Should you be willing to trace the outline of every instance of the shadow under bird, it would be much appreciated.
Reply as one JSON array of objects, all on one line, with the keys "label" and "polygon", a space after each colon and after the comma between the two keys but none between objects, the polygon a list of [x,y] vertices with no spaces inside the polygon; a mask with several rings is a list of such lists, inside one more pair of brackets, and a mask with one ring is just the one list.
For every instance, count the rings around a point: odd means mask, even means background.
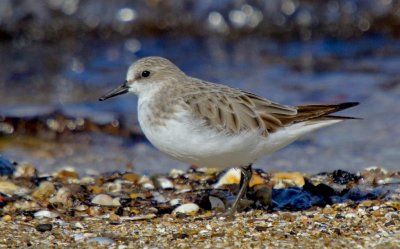
[{"label": "shadow under bird", "polygon": [[308,105],[290,106],[277,103],[251,93],[219,84],[209,82],[188,76],[169,60],[161,57],[145,57],[132,64],[128,70],[126,81],[120,86],[101,97],[100,101],[126,93],[130,92],[138,95],[138,120],[144,134],[155,147],[177,160],[198,166],[223,168],[234,167],[240,168],[242,174],[239,191],[231,208],[227,211],[227,215],[233,215],[236,211],[239,201],[245,193],[252,174],[252,164],[261,157],[272,153],[284,147],[310,132],[352,118],[332,115],[332,113],[358,105],[358,102],[351,102],[327,105]]}]

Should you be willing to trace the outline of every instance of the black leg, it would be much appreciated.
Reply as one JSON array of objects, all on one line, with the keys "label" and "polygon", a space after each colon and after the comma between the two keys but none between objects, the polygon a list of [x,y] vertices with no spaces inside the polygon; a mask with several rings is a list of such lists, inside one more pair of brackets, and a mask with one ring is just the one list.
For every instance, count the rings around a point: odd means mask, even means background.
[{"label": "black leg", "polygon": [[232,206],[227,212],[226,215],[230,216],[234,215],[234,214],[236,211],[241,198],[244,196],[247,191],[248,184],[252,176],[252,165],[250,164],[249,166],[243,167],[240,168],[241,172],[241,174],[240,189]]}]

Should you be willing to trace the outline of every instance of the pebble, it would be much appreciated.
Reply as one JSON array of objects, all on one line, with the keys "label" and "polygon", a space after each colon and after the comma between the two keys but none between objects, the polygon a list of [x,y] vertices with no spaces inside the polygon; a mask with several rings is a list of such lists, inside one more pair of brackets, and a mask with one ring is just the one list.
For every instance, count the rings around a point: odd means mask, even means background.
[{"label": "pebble", "polygon": [[155,187],[152,181],[149,177],[145,176],[142,176],[139,181],[138,183],[141,185],[142,185],[143,188],[148,189],[155,189]]},{"label": "pebble", "polygon": [[196,171],[199,172],[206,173],[204,174],[211,175],[215,175],[219,173],[220,173],[220,169],[216,168],[204,167],[199,167],[201,168],[197,168]]},{"label": "pebble", "polygon": [[167,200],[164,195],[163,196],[160,192],[156,191],[153,191],[155,192],[152,192],[153,197],[154,198],[152,199],[158,203],[166,203],[167,201]]},{"label": "pebble", "polygon": [[87,187],[88,191],[94,194],[98,194],[104,192],[103,188],[100,187],[96,185],[92,185]]},{"label": "pebble", "polygon": [[113,206],[121,206],[121,201],[120,203],[121,198],[120,197],[117,197],[113,198],[113,202],[112,200]]},{"label": "pebble", "polygon": [[108,217],[109,221],[115,224],[120,222],[121,218],[120,220],[120,216],[119,216],[114,213],[110,213]]},{"label": "pebble", "polygon": [[171,206],[173,206],[177,205],[181,203],[182,199],[178,198],[174,198],[176,199],[169,200],[171,201],[169,202]]},{"label": "pebble", "polygon": [[93,206],[89,207],[86,211],[87,214],[94,217],[101,215],[103,212],[102,213],[102,208],[99,206]]},{"label": "pebble", "polygon": [[75,172],[71,170],[64,169],[60,171],[55,174],[55,178],[63,180],[68,180],[70,178],[77,179],[79,177],[78,173]]},{"label": "pebble", "polygon": [[95,184],[95,178],[87,176],[86,177],[82,177],[79,181],[79,184],[86,185]]},{"label": "pebble", "polygon": [[40,224],[36,226],[36,230],[40,232],[42,232],[51,231],[53,227],[52,224]]},{"label": "pebble", "polygon": [[338,169],[340,170],[337,170],[333,171],[331,175],[333,179],[333,182],[339,184],[348,184],[349,182],[353,182],[358,180],[360,177],[352,173],[342,170]]},{"label": "pebble", "polygon": [[[239,169],[235,168],[231,168],[224,174],[214,186],[214,188],[219,188],[224,185],[233,184],[239,184],[241,179],[241,172]],[[263,184],[265,183],[265,179],[263,178],[257,173],[253,171],[252,176],[249,182],[249,187],[252,187],[256,185]]]},{"label": "pebble", "polygon": [[73,234],[72,236],[75,241],[78,242],[82,241],[90,237],[92,237],[95,235],[92,233],[81,233],[77,234]]},{"label": "pebble", "polygon": [[211,196],[209,196],[209,200],[211,205],[211,208],[212,210],[223,211],[225,210],[225,205],[221,199],[217,197]]},{"label": "pebble", "polygon": [[45,181],[41,183],[38,188],[37,187],[33,193],[32,192],[32,197],[37,200],[42,202],[46,200],[55,192],[55,188],[54,184],[48,181]]},{"label": "pebble", "polygon": [[105,192],[112,193],[117,193],[121,191],[122,189],[122,185],[120,180],[115,180],[117,181],[107,183],[103,185],[103,188]]},{"label": "pebble", "polygon": [[240,182],[241,176],[241,172],[240,170],[235,168],[231,168],[221,177],[220,177],[218,181],[214,186],[215,189],[217,189],[224,185],[231,184],[237,184]]},{"label": "pebble", "polygon": [[276,189],[280,189],[289,187],[293,186],[300,187],[300,188],[304,186],[305,182],[304,178],[301,173],[297,172],[277,172],[273,174],[272,175],[271,180],[274,184],[273,188]]},{"label": "pebble", "polygon": [[19,189],[20,191],[20,187],[19,187],[13,183],[8,181],[0,181],[0,192],[10,195],[12,195],[18,192]]},{"label": "pebble", "polygon": [[74,223],[73,227],[76,229],[82,229],[85,227],[81,224],[83,223],[77,222],[75,223]]},{"label": "pebble", "polygon": [[110,196],[106,194],[98,194],[100,195],[96,195],[91,201],[91,203],[103,206],[120,206],[119,199],[114,199]]},{"label": "pebble", "polygon": [[197,213],[198,212],[200,208],[197,204],[193,203],[187,203],[179,206],[172,211],[172,214],[175,216],[179,214],[193,215]]},{"label": "pebble", "polygon": [[122,219],[120,220],[129,221],[146,220],[155,218],[156,216],[156,214],[152,213],[151,214],[141,215],[137,215],[130,217],[119,217]]},{"label": "pebble", "polygon": [[49,201],[51,203],[59,203],[63,205],[65,207],[72,207],[73,203],[71,190],[67,187],[63,187],[59,189],[54,197],[50,198]]},{"label": "pebble", "polygon": [[178,169],[173,169],[169,172],[169,176],[173,178],[177,178],[185,174],[186,172],[184,170]]},{"label": "pebble", "polygon": [[115,242],[115,241],[109,238],[105,237],[93,237],[95,238],[91,238],[87,240],[87,243],[95,243],[101,245],[105,245],[103,246],[114,244]]},{"label": "pebble", "polygon": [[36,177],[37,175],[37,170],[33,165],[29,164],[21,164],[16,167],[16,171],[14,173],[14,177],[29,178]]},{"label": "pebble", "polygon": [[138,175],[133,173],[125,173],[122,177],[122,179],[135,183],[135,184],[138,183],[141,177],[141,176]]},{"label": "pebble", "polygon": [[34,213],[34,215],[35,218],[55,218],[59,217],[59,214],[58,213],[46,210],[41,210]]},{"label": "pebble", "polygon": [[89,207],[87,205],[81,204],[83,205],[79,205],[75,207],[75,210],[78,211],[86,211]]},{"label": "pebble", "polygon": [[272,189],[270,186],[263,184],[259,184],[261,185],[256,185],[254,188],[255,194],[257,199],[263,207],[271,207],[272,205]]},{"label": "pebble", "polygon": [[2,221],[7,222],[12,220],[12,216],[8,215],[6,215],[2,217]]},{"label": "pebble", "polygon": [[345,214],[344,217],[348,219],[353,219],[357,217],[357,214],[353,213],[347,213],[349,214]]},{"label": "pebble", "polygon": [[174,185],[172,181],[164,177],[159,177],[158,179],[157,177],[156,183],[157,187],[159,187],[163,189],[174,189]]}]

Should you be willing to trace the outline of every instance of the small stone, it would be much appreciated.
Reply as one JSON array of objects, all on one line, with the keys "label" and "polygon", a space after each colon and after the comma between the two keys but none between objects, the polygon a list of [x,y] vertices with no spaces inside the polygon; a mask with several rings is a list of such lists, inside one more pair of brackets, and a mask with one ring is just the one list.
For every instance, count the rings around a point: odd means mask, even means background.
[{"label": "small stone", "polygon": [[73,227],[76,229],[82,229],[85,227],[81,224],[83,223],[77,222],[75,223],[74,223]]},{"label": "small stone", "polygon": [[135,193],[137,192],[133,193],[130,193],[129,196],[131,199],[134,199],[139,197],[140,195],[140,193]]},{"label": "small stone", "polygon": [[111,222],[118,223],[120,222],[120,216],[117,215],[113,213],[112,212],[109,216],[109,219]]},{"label": "small stone", "polygon": [[51,231],[53,227],[52,224],[40,224],[36,226],[36,230],[40,232],[42,232]]},{"label": "small stone", "polygon": [[342,170],[336,170],[332,172],[332,178],[334,183],[341,184],[348,184],[349,182],[353,182],[359,180],[357,179],[361,178],[356,175],[346,171]]},{"label": "small stone", "polygon": [[116,203],[112,197],[106,194],[98,194],[100,195],[96,195],[92,200],[91,203],[103,206],[119,206],[120,204],[118,203],[119,205],[115,205]]},{"label": "small stone", "polygon": [[57,213],[46,210],[41,210],[34,213],[34,217],[37,218],[55,218],[59,217],[59,214]]},{"label": "small stone", "polygon": [[91,185],[93,186],[88,186],[88,191],[94,194],[98,194],[104,192],[102,188],[96,185]]},{"label": "small stone", "polygon": [[293,186],[300,187],[300,188],[304,186],[305,182],[304,177],[298,172],[277,172],[272,175],[271,180],[274,184],[274,189],[279,189]]},{"label": "small stone", "polygon": [[180,169],[172,169],[169,174],[170,177],[174,178],[174,179],[179,177],[180,176],[181,176],[185,174],[185,171],[184,171]]},{"label": "small stone", "polygon": [[107,193],[117,193],[121,191],[122,189],[122,185],[120,181],[119,180],[115,180],[117,181],[105,183],[102,187],[105,191]]},{"label": "small stone", "polygon": [[85,185],[95,184],[95,178],[87,176],[82,178],[79,181],[80,184]]},{"label": "small stone", "polygon": [[123,180],[126,180],[134,183],[138,183],[141,177],[141,176],[138,175],[133,173],[125,173],[122,177]]},{"label": "small stone", "polygon": [[197,168],[196,171],[199,172],[206,173],[204,174],[211,175],[215,175],[219,173],[220,171],[220,169],[211,167],[199,167],[201,168]]},{"label": "small stone", "polygon": [[24,201],[22,202],[15,202],[13,206],[13,208],[29,212],[30,214],[29,213],[29,217],[32,217],[32,213],[30,213],[29,210],[36,210],[40,208],[39,204],[37,202],[33,201]]},{"label": "small stone", "polygon": [[255,229],[257,232],[263,232],[268,230],[268,227],[264,226],[256,226]]},{"label": "small stone", "polygon": [[8,215],[6,215],[2,217],[2,221],[7,222],[12,220],[12,216]]},{"label": "small stone", "polygon": [[397,210],[398,211],[400,211],[400,201],[390,201],[386,204],[389,206]]},{"label": "small stone", "polygon": [[170,205],[173,206],[180,204],[181,200],[182,199],[177,198],[175,199],[173,199],[169,201]]},{"label": "small stone", "polygon": [[71,190],[70,189],[66,187],[63,187],[59,189],[54,197],[50,198],[49,201],[51,203],[59,203],[63,205],[65,207],[72,207],[73,203]]},{"label": "small stone", "polygon": [[80,233],[78,234],[73,234],[72,236],[76,242],[79,242],[84,240],[90,237],[96,236],[92,233]]},{"label": "small stone", "polygon": [[62,170],[56,173],[55,178],[62,180],[65,180],[70,178],[77,179],[79,177],[78,173],[74,172],[75,171],[65,170],[66,169]]},{"label": "small stone", "polygon": [[82,211],[80,212],[85,211],[88,209],[88,206],[83,204],[81,205],[79,205],[75,207],[76,212],[77,211]]},{"label": "small stone", "polygon": [[211,196],[209,196],[209,200],[211,205],[211,209],[213,210],[224,211],[225,209],[225,205],[221,199],[217,197]]},{"label": "small stone", "polygon": [[174,185],[172,181],[164,177],[160,177],[156,179],[157,187],[159,187],[163,189],[173,189],[174,187]]},{"label": "small stone", "polygon": [[102,210],[101,207],[97,206],[92,206],[90,207],[86,210],[86,212],[87,214],[94,217],[97,216],[101,215],[102,214]]},{"label": "small stone", "polygon": [[37,200],[42,202],[47,201],[47,200],[55,191],[55,187],[53,183],[46,181],[45,181],[41,183],[38,188],[37,187],[33,193],[32,192],[32,197]]},{"label": "small stone", "polygon": [[145,176],[142,176],[139,181],[138,183],[141,185],[142,185],[143,188],[148,189],[155,189],[155,187],[152,181],[149,177]]},{"label": "small stone", "polygon": [[156,217],[157,216],[153,213],[149,214],[141,215],[137,215],[130,217],[119,217],[122,219],[120,220],[129,221],[143,220],[152,219]]},{"label": "small stone", "polygon": [[222,176],[214,186],[214,188],[219,188],[224,185],[231,184],[239,184],[240,182],[241,176],[241,172],[240,170],[235,168],[231,168]]},{"label": "small stone", "polygon": [[366,201],[362,201],[359,205],[359,207],[370,207],[374,205],[375,203],[376,205],[376,201],[370,200],[364,200]]},{"label": "small stone", "polygon": [[163,203],[167,202],[167,198],[166,200],[165,196],[158,192],[154,192],[152,193],[153,195],[153,200],[157,202],[158,203]]},{"label": "small stone", "polygon": [[198,205],[194,203],[187,203],[179,206],[172,211],[172,214],[175,216],[179,214],[193,215],[197,213],[199,210],[200,209]]},{"label": "small stone", "polygon": [[96,237],[92,238],[86,241],[89,243],[95,243],[99,245],[110,245],[115,243],[114,240],[110,239],[111,238],[101,237]]},{"label": "small stone", "polygon": [[22,178],[30,178],[37,177],[37,170],[33,165],[29,164],[21,164],[16,167],[16,171],[14,172],[14,176],[17,178],[21,177]]},{"label": "small stone", "polygon": [[7,181],[0,181],[0,192],[10,195],[12,195],[16,193],[20,188],[18,186],[11,182]]},{"label": "small stone", "polygon": [[112,203],[113,206],[121,206],[120,197],[115,197],[117,198],[113,198]]},{"label": "small stone", "polygon": [[261,185],[256,185],[254,188],[255,194],[257,199],[263,207],[271,207],[272,205],[272,188],[269,186],[265,184],[259,184]]}]

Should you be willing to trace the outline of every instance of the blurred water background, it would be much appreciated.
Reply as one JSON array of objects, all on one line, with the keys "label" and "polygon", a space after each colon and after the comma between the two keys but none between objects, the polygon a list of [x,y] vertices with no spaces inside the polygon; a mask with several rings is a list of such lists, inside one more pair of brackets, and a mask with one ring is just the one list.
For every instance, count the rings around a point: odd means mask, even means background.
[{"label": "blurred water background", "polygon": [[81,173],[88,173],[132,169],[141,173],[162,173],[174,168],[186,169],[187,165],[169,159],[151,146],[141,133],[136,120],[136,97],[127,95],[105,102],[97,102],[98,97],[124,81],[127,68],[133,61],[145,56],[155,55],[169,58],[189,75],[241,88],[284,104],[331,103],[346,101],[359,101],[362,105],[342,113],[364,118],[360,121],[350,121],[318,131],[280,151],[257,162],[254,166],[268,170],[289,170],[309,172],[331,171],[337,169],[356,171],[369,166],[382,166],[389,169],[399,169],[400,155],[400,42],[400,1],[388,0],[339,0],[319,1],[315,0],[215,1],[197,1],[155,0],[139,1],[71,0],[21,1],[1,0],[0,8],[0,154],[12,160],[32,163],[42,171],[48,172],[60,167],[73,166]]}]

